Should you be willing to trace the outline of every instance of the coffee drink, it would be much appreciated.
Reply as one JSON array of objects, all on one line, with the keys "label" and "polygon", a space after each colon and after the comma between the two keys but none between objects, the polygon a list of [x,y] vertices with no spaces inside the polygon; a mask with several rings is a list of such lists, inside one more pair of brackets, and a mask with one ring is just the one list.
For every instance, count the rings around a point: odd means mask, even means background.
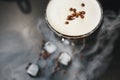
[{"label": "coffee drink", "polygon": [[48,4],[46,11],[46,18],[49,24],[51,29],[56,33],[63,36],[69,37],[73,38],[71,37],[83,37],[87,36],[96,30],[101,22],[102,18],[102,9],[99,2],[96,0],[51,0]]}]

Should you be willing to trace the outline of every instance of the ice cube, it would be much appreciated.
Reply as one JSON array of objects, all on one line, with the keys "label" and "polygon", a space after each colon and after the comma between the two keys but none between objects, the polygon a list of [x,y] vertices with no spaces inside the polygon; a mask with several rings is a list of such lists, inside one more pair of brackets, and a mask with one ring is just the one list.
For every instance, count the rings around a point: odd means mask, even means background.
[{"label": "ice cube", "polygon": [[47,43],[46,41],[44,48],[47,52],[51,54],[52,53],[54,53],[57,49],[57,48],[52,42],[48,41]]},{"label": "ice cube", "polygon": [[71,56],[67,53],[66,52],[62,52],[59,57],[58,60],[60,63],[66,66],[68,65],[71,60]]},{"label": "ice cube", "polygon": [[39,68],[37,64],[31,64],[30,66],[29,64],[29,68],[28,66],[27,72],[29,75],[34,77],[37,76],[38,72],[39,72]]}]

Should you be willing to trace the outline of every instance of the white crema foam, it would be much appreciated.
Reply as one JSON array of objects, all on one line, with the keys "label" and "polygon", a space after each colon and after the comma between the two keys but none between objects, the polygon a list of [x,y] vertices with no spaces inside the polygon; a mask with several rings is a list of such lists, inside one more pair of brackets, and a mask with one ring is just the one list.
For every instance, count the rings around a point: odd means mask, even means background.
[{"label": "white crema foam", "polygon": [[[70,36],[80,36],[88,33],[92,31],[97,27],[101,20],[102,16],[102,11],[100,6],[98,2],[99,1],[93,0],[51,0],[48,5],[47,8],[46,13],[46,17],[48,21],[48,22],[54,30],[62,34]],[[81,17],[76,18],[73,20],[67,20],[68,15],[70,15],[73,13],[70,10],[70,8],[72,8],[76,9],[76,12],[82,11],[86,11],[85,12],[84,18],[79,18]],[[70,24],[65,24],[66,21],[70,22],[68,23]],[[84,7],[80,5],[83,4],[84,4]]]}]

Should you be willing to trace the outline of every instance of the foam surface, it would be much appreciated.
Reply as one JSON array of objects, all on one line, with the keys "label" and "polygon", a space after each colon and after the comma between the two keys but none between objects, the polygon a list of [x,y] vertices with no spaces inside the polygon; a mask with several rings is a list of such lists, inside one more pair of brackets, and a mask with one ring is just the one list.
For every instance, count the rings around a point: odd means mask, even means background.
[{"label": "foam surface", "polygon": [[[96,28],[96,27],[99,23],[101,19],[101,15],[102,13],[99,5],[97,1],[95,0],[51,0],[48,5],[47,7],[46,14],[47,18],[49,23],[52,27],[54,29],[60,33],[67,35],[73,36],[77,36],[86,34],[90,32],[94,29]],[[86,12],[85,17],[84,19],[78,18],[74,19],[76,20],[69,21],[69,24],[65,24],[65,23],[67,16],[71,14],[72,13],[68,10],[71,8],[76,8],[78,12],[79,11],[84,11]],[[83,2],[85,5],[83,8],[81,5]]]}]

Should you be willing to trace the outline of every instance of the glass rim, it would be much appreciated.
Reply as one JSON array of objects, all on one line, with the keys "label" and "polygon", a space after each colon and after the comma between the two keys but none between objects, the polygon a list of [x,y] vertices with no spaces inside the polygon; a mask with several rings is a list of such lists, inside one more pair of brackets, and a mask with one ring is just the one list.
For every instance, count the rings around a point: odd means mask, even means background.
[{"label": "glass rim", "polygon": [[[103,18],[103,8],[101,4],[98,0],[95,1],[98,3],[98,4],[100,8],[101,13],[101,17],[99,22],[95,28],[91,31],[87,33],[80,35],[74,36],[68,35],[61,33],[53,28],[49,22],[47,18],[46,11],[45,13],[45,17],[46,23],[47,23],[49,28],[56,34],[61,37],[69,39],[79,39],[84,38],[89,36],[97,30],[100,26],[102,22]],[[47,3],[49,4],[51,0]],[[48,6],[48,5],[47,4],[47,6]],[[46,8],[46,10],[47,10],[47,9]]]}]

